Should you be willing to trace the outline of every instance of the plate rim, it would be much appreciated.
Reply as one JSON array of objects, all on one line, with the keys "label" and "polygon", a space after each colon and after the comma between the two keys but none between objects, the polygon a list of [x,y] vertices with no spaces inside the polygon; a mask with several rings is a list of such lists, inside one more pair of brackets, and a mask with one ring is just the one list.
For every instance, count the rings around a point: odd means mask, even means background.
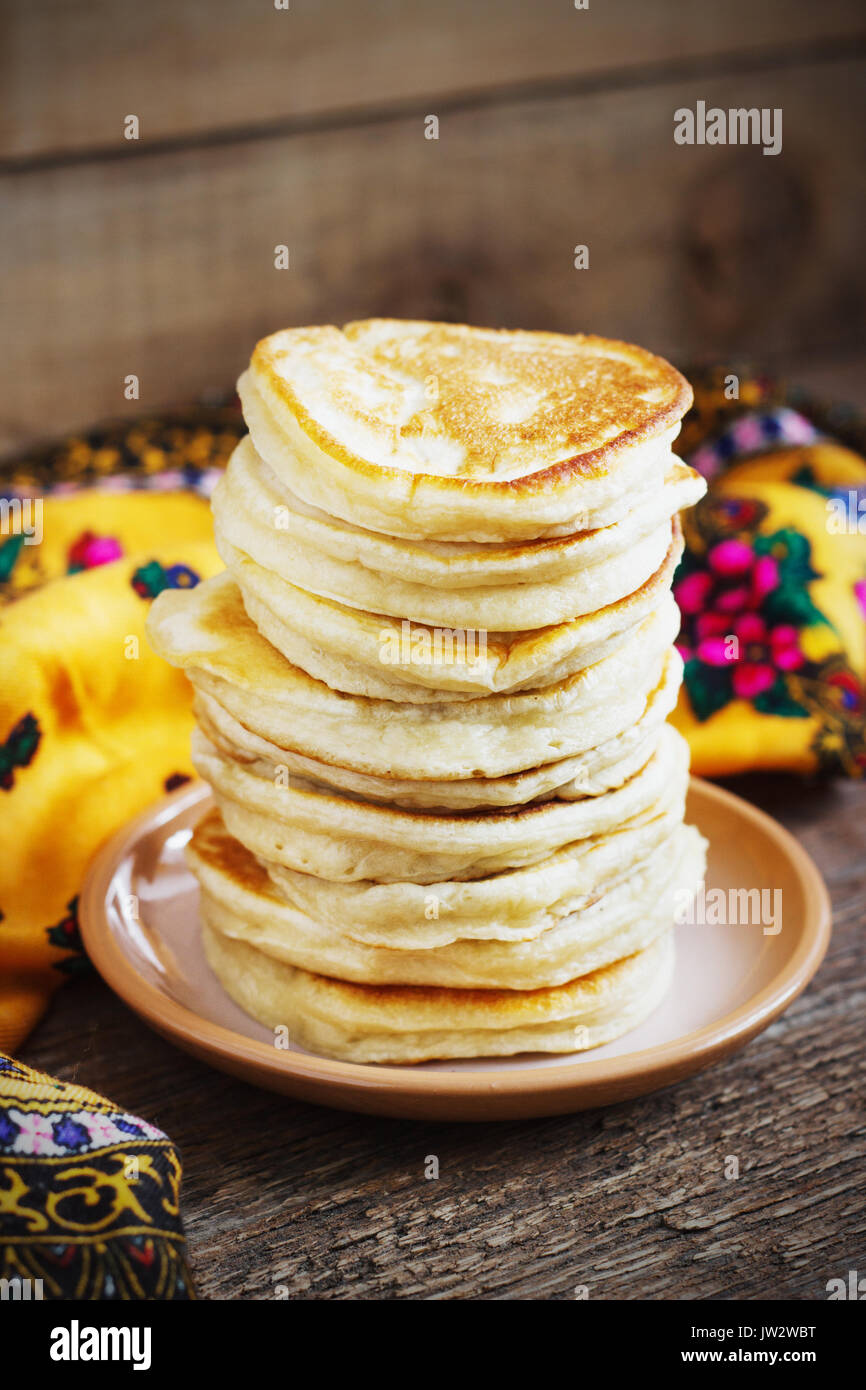
[{"label": "plate rim", "polygon": [[824,879],[810,855],[784,826],[740,796],[702,778],[690,776],[689,791],[754,824],[778,844],[792,863],[806,895],[806,923],[790,960],[768,985],[722,1018],[663,1043],[575,1066],[573,1059],[539,1068],[509,1067],[505,1058],[494,1070],[428,1070],[412,1065],[354,1063],[290,1050],[281,1051],[206,1018],[171,997],[140,974],[116,940],[105,913],[106,890],[116,868],[145,828],[151,831],[210,797],[210,787],[198,778],[151,804],[107,840],[90,863],[80,895],[79,916],[84,948],[101,977],[127,1006],[164,1036],[187,1045],[199,1056],[203,1053],[263,1069],[269,1076],[340,1089],[343,1093],[374,1092],[398,1100],[405,1097],[460,1101],[483,1094],[506,1098],[562,1097],[604,1087],[613,1091],[643,1078],[665,1085],[664,1078],[675,1079],[679,1064],[686,1063],[689,1074],[701,1070],[740,1037],[744,1044],[774,1021],[808,985],[823,961],[830,939],[832,920],[830,897]]}]

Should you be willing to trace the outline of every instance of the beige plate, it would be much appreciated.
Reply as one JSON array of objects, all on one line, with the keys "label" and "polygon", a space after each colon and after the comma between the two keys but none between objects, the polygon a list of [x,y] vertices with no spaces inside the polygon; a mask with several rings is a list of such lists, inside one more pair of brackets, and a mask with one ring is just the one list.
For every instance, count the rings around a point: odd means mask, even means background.
[{"label": "beige plate", "polygon": [[827,890],[813,862],[783,827],[736,796],[693,777],[687,815],[711,842],[706,889],[757,889],[781,891],[782,931],[767,935],[761,925],[679,926],[674,987],[654,1015],[625,1037],[588,1053],[389,1066],[351,1064],[300,1051],[275,1048],[271,1034],[230,1001],[204,960],[197,923],[197,887],[181,855],[192,826],[210,803],[209,790],[199,782],[183,788],[144,813],[107,844],[93,863],[82,894],[81,920],[86,949],[108,984],[160,1033],[206,1062],[253,1083],[303,1100],[364,1112],[429,1119],[499,1119],[565,1113],[627,1099],[680,1080],[741,1047],[779,1015],[806,985],[824,957],[831,926]]}]

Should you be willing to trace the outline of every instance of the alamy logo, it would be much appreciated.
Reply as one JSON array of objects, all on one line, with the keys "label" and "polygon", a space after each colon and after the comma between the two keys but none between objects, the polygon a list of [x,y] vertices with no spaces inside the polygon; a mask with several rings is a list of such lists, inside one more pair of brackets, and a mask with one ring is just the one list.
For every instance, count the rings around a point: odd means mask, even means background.
[{"label": "alamy logo", "polygon": [[12,1300],[17,1301],[44,1300],[43,1279],[23,1279],[17,1276],[12,1278],[0,1278],[0,1301]]},{"label": "alamy logo", "polygon": [[151,1365],[151,1327],[108,1327],[80,1326],[78,1320],[72,1320],[69,1326],[60,1326],[53,1328],[51,1334],[50,1358],[57,1361],[132,1361],[134,1370],[148,1370]]},{"label": "alamy logo", "polygon": [[398,632],[396,628],[382,629],[379,634],[380,649],[379,661],[387,665],[466,665],[481,668],[487,660],[487,632],[481,629],[458,629],[418,626],[404,619]]},{"label": "alamy logo", "polygon": [[847,489],[847,497],[841,492],[827,498],[826,503],[827,515],[826,528],[830,534],[849,534],[866,536],[866,489]]},{"label": "alamy logo", "polygon": [[674,141],[680,145],[710,145],[741,144],[763,145],[763,155],[776,156],[782,151],[782,108],[732,108],[727,110],[714,107],[707,108],[706,102],[699,100],[694,111],[689,108],[678,108],[674,114]]},{"label": "alamy logo", "polygon": [[836,1278],[829,1280],[825,1286],[829,1301],[840,1300],[866,1301],[866,1278],[859,1278],[857,1270],[848,1270],[847,1282],[842,1278]]},{"label": "alamy logo", "polygon": [[24,545],[39,545],[43,538],[43,502],[41,498],[36,498],[0,497],[0,536],[24,535]]},{"label": "alamy logo", "polygon": [[764,935],[776,935],[782,930],[782,889],[736,889],[706,888],[702,884],[696,892],[690,888],[675,890],[674,920],[677,925],[720,926],[752,925],[761,926]]}]

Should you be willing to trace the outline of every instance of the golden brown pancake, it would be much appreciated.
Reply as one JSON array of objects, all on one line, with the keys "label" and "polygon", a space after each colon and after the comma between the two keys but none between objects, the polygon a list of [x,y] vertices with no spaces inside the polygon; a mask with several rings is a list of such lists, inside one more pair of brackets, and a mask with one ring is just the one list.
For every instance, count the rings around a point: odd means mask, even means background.
[{"label": "golden brown pancake", "polygon": [[340,694],[284,659],[247,618],[234,586],[220,578],[190,591],[163,592],[154,603],[147,626],[152,643],[165,658],[186,669],[196,689],[210,696],[250,731],[277,745],[321,761],[375,776],[435,780],[505,776],[585,752],[624,732],[642,718],[653,693],[670,678],[679,678],[681,659],[671,645],[679,627],[676,609],[666,606],[643,621],[625,643],[594,665],[537,690],[459,699],[444,695],[428,703],[399,704],[395,701]]},{"label": "golden brown pancake", "polygon": [[371,319],[346,325],[285,330],[261,341],[238,387],[256,450],[296,495],[327,513],[375,531],[424,539],[481,540],[536,538],[591,529],[620,519],[630,509],[632,492],[651,474],[663,477],[670,462],[670,445],[692,397],[687,381],[669,364],[638,347],[598,337],[479,329],[459,325]]},{"label": "golden brown pancake", "polygon": [[694,894],[704,872],[704,842],[694,829],[680,826],[661,852],[637,865],[593,901],[549,923],[544,915],[523,923],[523,939],[502,938],[494,921],[487,937],[462,938],[458,935],[436,947],[425,944],[426,904],[414,918],[407,893],[403,921],[378,945],[359,938],[345,921],[326,926],[317,914],[308,914],[283,897],[278,883],[227,831],[218,813],[213,813],[198,825],[185,854],[202,890],[201,911],[205,922],[226,937],[247,943],[272,959],[334,978],[372,985],[401,984],[457,988],[528,990],[565,984],[643,949],[672,926],[681,894]]},{"label": "golden brown pancake", "polygon": [[670,986],[674,963],[673,931],[665,932],[642,951],[564,985],[530,991],[451,989],[417,986],[377,986],[345,981],[297,968],[267,956],[245,942],[227,937],[204,922],[202,928],[206,959],[229,995],[249,1014],[270,1029],[287,1028],[290,1044],[335,1058],[364,1063],[410,1063],[443,1058],[499,1056],[538,1052],[569,1053],[599,1046],[636,1027],[655,1010]]},{"label": "golden brown pancake", "polygon": [[199,730],[193,736],[193,762],[200,774],[210,783],[228,829],[259,858],[328,879],[432,882],[444,878],[471,878],[536,862],[563,846],[615,830],[620,825],[638,816],[652,817],[671,789],[683,797],[688,776],[688,751],[684,739],[669,725],[661,726],[650,761],[620,787],[578,800],[548,800],[504,811],[487,809],[439,813],[404,809],[364,800],[293,776],[286,781],[283,768],[270,769],[272,775],[264,777],[213,747]]},{"label": "golden brown pancake", "polygon": [[[674,464],[662,486],[634,506],[620,522],[596,530],[548,540],[488,544],[408,541],[363,530],[303,505],[281,486],[246,438],[238,446],[212,498],[217,546],[243,590],[244,578],[234,562],[237,555],[269,573],[274,596],[271,603],[277,617],[296,608],[296,588],[356,610],[445,627],[513,633],[552,626],[618,604],[646,584],[663,563],[672,543],[672,518],[704,495],[705,481],[685,464]],[[280,600],[281,582],[288,586]]]},{"label": "golden brown pancake", "polygon": [[194,709],[198,725],[213,745],[229,756],[256,767],[258,775],[273,775],[268,769],[279,767],[302,778],[368,800],[383,802],[410,809],[467,809],[517,806],[554,797],[564,801],[597,794],[621,785],[649,761],[661,725],[675,706],[683,664],[673,652],[661,683],[650,695],[641,717],[621,733],[588,750],[519,772],[497,777],[468,777],[445,780],[368,775],[334,763],[318,760],[266,740],[235,718],[214,696],[199,688],[195,694]]}]

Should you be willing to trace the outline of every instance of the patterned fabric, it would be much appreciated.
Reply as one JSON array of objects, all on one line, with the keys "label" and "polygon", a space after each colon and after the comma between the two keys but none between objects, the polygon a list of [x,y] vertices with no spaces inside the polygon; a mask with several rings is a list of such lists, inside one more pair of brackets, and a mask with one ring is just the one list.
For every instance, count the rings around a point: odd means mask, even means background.
[{"label": "patterned fabric", "polygon": [[208,498],[218,475],[245,429],[237,397],[227,396],[219,402],[98,427],[52,444],[28,450],[24,455],[0,463],[0,488],[7,486],[17,494],[37,496],[65,495],[94,486],[113,493],[143,490],[162,492],[188,489]]},{"label": "patterned fabric", "polygon": [[[188,685],[149,651],[143,627],[151,599],[165,587],[189,587],[220,568],[206,498],[243,429],[239,410],[228,405],[91,432],[0,466],[0,650],[0,833],[6,852],[0,859],[0,1048],[13,1049],[28,1035],[58,983],[87,969],[77,922],[78,891],[88,862],[102,841],[150,802],[188,780],[190,718]],[[52,1299],[188,1299],[194,1297],[179,1210],[180,1160],[164,1133],[83,1087],[62,1083],[0,1055],[0,1275],[6,1295]]]},{"label": "patterned fabric", "polygon": [[[695,407],[684,423],[682,453],[712,481],[708,495],[685,518],[686,549],[673,589],[683,617],[679,645],[685,661],[685,681],[673,720],[690,742],[693,770],[708,777],[764,768],[864,776],[866,767],[866,463],[860,453],[827,440],[806,415],[783,404],[781,388],[767,379],[743,379],[738,400],[728,401],[720,372],[697,379]],[[857,433],[848,417],[849,439]]]},{"label": "patterned fabric", "polygon": [[742,456],[787,445],[804,445],[816,442],[820,432],[803,416],[787,407],[770,411],[753,413],[741,417],[691,454],[689,462],[709,481],[722,471],[735,459]]},{"label": "patterned fabric", "polygon": [[0,1279],[15,1281],[3,1286],[5,1297],[126,1300],[139,1299],[181,1300],[195,1298],[180,1214],[181,1165],[175,1148],[160,1130],[83,1087],[58,1081],[0,1055]]},{"label": "patterned fabric", "polygon": [[[55,449],[63,459],[63,487],[35,500],[28,491],[42,466],[29,459],[18,476],[7,466],[6,495],[19,503],[18,513],[6,508],[0,544],[0,836],[7,853],[0,857],[0,1050],[13,1051],[37,1022],[57,984],[86,968],[78,932],[77,897],[87,864],[101,843],[139,811],[193,774],[189,755],[190,695],[186,680],[151,653],[143,628],[152,598],[164,587],[189,587],[222,567],[213,542],[209,507],[201,494],[210,488],[210,454],[188,469],[190,490],[166,493],[150,487],[131,463],[128,476],[137,484],[124,492],[68,489],[72,481],[88,480],[101,453],[95,435],[89,443]],[[238,434],[227,430],[215,440],[220,449]],[[73,458],[82,471],[72,480]]]}]

